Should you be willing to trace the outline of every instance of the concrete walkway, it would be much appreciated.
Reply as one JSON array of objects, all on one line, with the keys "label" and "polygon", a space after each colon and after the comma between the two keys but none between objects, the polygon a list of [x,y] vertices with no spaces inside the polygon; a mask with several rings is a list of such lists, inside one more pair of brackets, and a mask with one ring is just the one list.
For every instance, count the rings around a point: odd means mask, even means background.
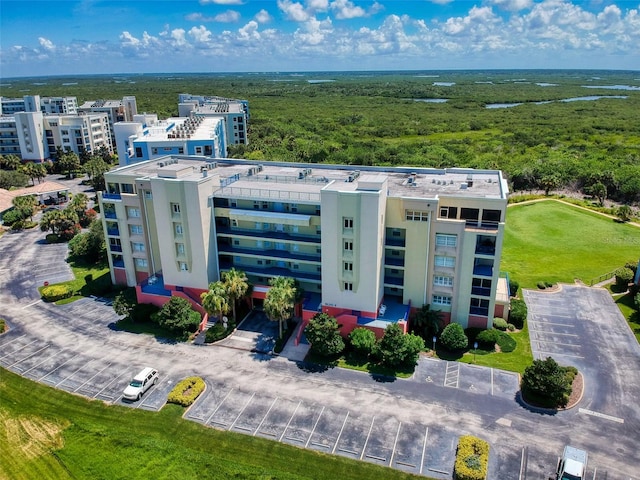
[{"label": "concrete walkway", "polygon": [[286,344],[284,348],[280,354],[281,357],[284,357],[292,361],[304,361],[305,358],[309,350],[310,346],[308,343],[301,343],[295,346],[295,341],[303,324],[301,320],[298,325],[289,339]]}]

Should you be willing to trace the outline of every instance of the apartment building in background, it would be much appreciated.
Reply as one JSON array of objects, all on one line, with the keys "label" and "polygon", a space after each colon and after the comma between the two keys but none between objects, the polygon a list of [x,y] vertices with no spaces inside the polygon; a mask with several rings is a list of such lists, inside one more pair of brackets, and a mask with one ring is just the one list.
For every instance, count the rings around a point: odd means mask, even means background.
[{"label": "apartment building in background", "polygon": [[38,110],[34,112],[17,112],[10,116],[0,117],[0,154],[15,154],[21,156],[22,160],[29,161],[41,162],[54,156],[57,147],[79,154],[84,151],[89,152],[96,152],[103,147],[113,154],[113,145],[111,141],[111,133],[107,116],[103,113],[80,115],[44,114]]},{"label": "apartment building in background", "polygon": [[133,121],[133,117],[137,114],[137,102],[135,96],[126,96],[119,100],[95,100],[87,101],[80,105],[77,110],[80,115],[84,115],[94,113],[105,113],[108,117],[110,131],[112,132],[112,145],[116,144],[114,129],[114,125],[119,122],[129,122]]},{"label": "apartment building in background", "polygon": [[78,113],[77,97],[41,97],[38,95],[27,95],[22,98],[14,98],[0,97],[0,115],[5,116],[10,116],[18,112],[41,112],[45,114],[55,114],[74,115]]},{"label": "apartment building in background", "polygon": [[257,305],[264,297],[270,277],[292,276],[303,290],[305,299],[298,313],[306,322],[320,310],[336,317],[346,333],[360,325],[380,333],[391,322],[398,322],[406,331],[409,312],[426,304],[442,312],[444,319],[466,326],[491,327],[494,315],[506,315],[508,293],[505,298],[506,279],[499,272],[508,190],[500,170],[426,169],[297,164],[209,158],[173,155],[121,167],[106,174],[107,191],[99,195],[112,280],[118,284],[136,286],[139,301],[161,304],[176,294],[197,303],[210,282],[220,279],[220,273],[233,267],[244,271],[254,285],[253,300]]}]

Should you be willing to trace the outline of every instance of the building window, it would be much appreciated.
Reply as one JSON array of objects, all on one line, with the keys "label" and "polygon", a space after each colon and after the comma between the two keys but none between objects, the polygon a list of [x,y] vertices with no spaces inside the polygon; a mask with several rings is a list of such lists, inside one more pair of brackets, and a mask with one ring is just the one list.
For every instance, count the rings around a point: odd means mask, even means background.
[{"label": "building window", "polygon": [[180,272],[181,271],[188,271],[188,266],[186,262],[178,262]]},{"label": "building window", "polygon": [[298,205],[294,203],[292,203],[290,207],[290,211],[293,213],[297,213],[298,209]]},{"label": "building window", "polygon": [[434,261],[436,267],[447,267],[451,268],[455,267],[455,257],[439,256],[435,256]]},{"label": "building window", "polygon": [[141,214],[141,212],[139,208],[129,207],[127,210],[127,214],[129,218],[140,218]]},{"label": "building window", "polygon": [[135,252],[145,252],[145,245],[142,243],[137,242],[133,242],[132,245],[132,250]]},{"label": "building window", "polygon": [[436,246],[452,247],[456,247],[457,245],[457,235],[440,234],[436,234]]},{"label": "building window", "polygon": [[231,208],[236,208],[237,206],[237,199],[231,199],[229,200]]},{"label": "building window", "polygon": [[182,243],[177,243],[176,246],[176,250],[178,255],[184,255],[185,253],[185,245]]},{"label": "building window", "polygon": [[180,214],[181,212],[180,205],[176,203],[171,203],[171,209],[173,214]]},{"label": "building window", "polygon": [[121,193],[129,194],[133,194],[135,192],[134,185],[130,184],[121,184]]},{"label": "building window", "polygon": [[152,153],[153,155],[157,155],[158,153],[158,149],[157,147],[153,147],[152,149]]},{"label": "building window", "polygon": [[353,218],[345,217],[343,217],[343,225],[345,229],[353,229]]},{"label": "building window", "polygon": [[262,207],[262,209],[268,209],[269,207],[269,203],[265,201],[263,201],[261,205]]},{"label": "building window", "polygon": [[148,190],[147,189],[144,193],[145,197],[145,199],[150,199],[154,198],[152,196],[152,192]]},{"label": "building window", "polygon": [[347,291],[353,291],[353,283],[349,282],[344,282],[344,290]]},{"label": "building window", "polygon": [[473,315],[480,315],[484,316],[488,315],[489,305],[489,300],[485,299],[471,298],[470,301],[470,309],[469,313]]},{"label": "building window", "polygon": [[443,206],[444,207],[440,207],[439,213],[441,218],[457,219],[458,208],[457,207],[453,207]]},{"label": "building window", "polygon": [[353,271],[353,262],[344,262],[344,270],[349,272]]},{"label": "building window", "polygon": [[143,229],[141,225],[130,225],[130,234],[133,235],[142,235],[143,233]]},{"label": "building window", "polygon": [[443,305],[447,306],[451,305],[451,297],[439,295],[433,295],[432,298],[432,304],[437,305]]},{"label": "building window", "polygon": [[405,217],[407,221],[420,221],[427,222],[429,217],[429,213],[425,211],[420,211],[406,210],[405,213]]},{"label": "building window", "polygon": [[136,147],[135,150],[137,159],[138,158],[142,158],[143,156],[142,148],[140,147]]},{"label": "building window", "polygon": [[344,243],[344,250],[347,251],[353,251],[353,241],[347,240],[345,240]]},{"label": "building window", "polygon": [[178,224],[180,223],[176,224],[175,224],[174,228],[175,234],[179,236],[183,235],[183,228],[182,224]]},{"label": "building window", "polygon": [[147,259],[141,258],[135,258],[134,260],[136,268],[137,267],[147,268],[148,267],[148,263]]},{"label": "building window", "polygon": [[434,276],[433,283],[434,285],[439,286],[444,286],[449,287],[453,286],[453,278],[448,276]]},{"label": "building window", "polygon": [[184,154],[184,149],[183,147],[179,147],[178,150],[178,154]]}]

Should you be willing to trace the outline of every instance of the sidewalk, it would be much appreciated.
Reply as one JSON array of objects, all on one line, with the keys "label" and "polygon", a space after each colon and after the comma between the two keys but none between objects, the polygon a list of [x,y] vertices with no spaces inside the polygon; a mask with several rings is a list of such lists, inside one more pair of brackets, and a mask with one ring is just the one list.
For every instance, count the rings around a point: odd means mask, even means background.
[{"label": "sidewalk", "polygon": [[296,346],[295,341],[303,324],[301,320],[291,336],[280,354],[281,357],[284,357],[292,361],[303,361],[308,353],[310,346],[308,343],[301,343]]}]

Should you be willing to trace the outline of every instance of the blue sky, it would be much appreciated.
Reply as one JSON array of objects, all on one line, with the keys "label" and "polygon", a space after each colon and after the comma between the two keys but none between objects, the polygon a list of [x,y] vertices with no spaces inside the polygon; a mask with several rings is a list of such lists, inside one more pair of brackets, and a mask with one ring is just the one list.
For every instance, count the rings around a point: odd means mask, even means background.
[{"label": "blue sky", "polygon": [[257,72],[288,71],[549,68],[640,69],[640,1],[576,0],[385,0],[369,1],[347,0],[121,0],[103,1],[0,0],[0,77],[72,74],[175,72]]}]

